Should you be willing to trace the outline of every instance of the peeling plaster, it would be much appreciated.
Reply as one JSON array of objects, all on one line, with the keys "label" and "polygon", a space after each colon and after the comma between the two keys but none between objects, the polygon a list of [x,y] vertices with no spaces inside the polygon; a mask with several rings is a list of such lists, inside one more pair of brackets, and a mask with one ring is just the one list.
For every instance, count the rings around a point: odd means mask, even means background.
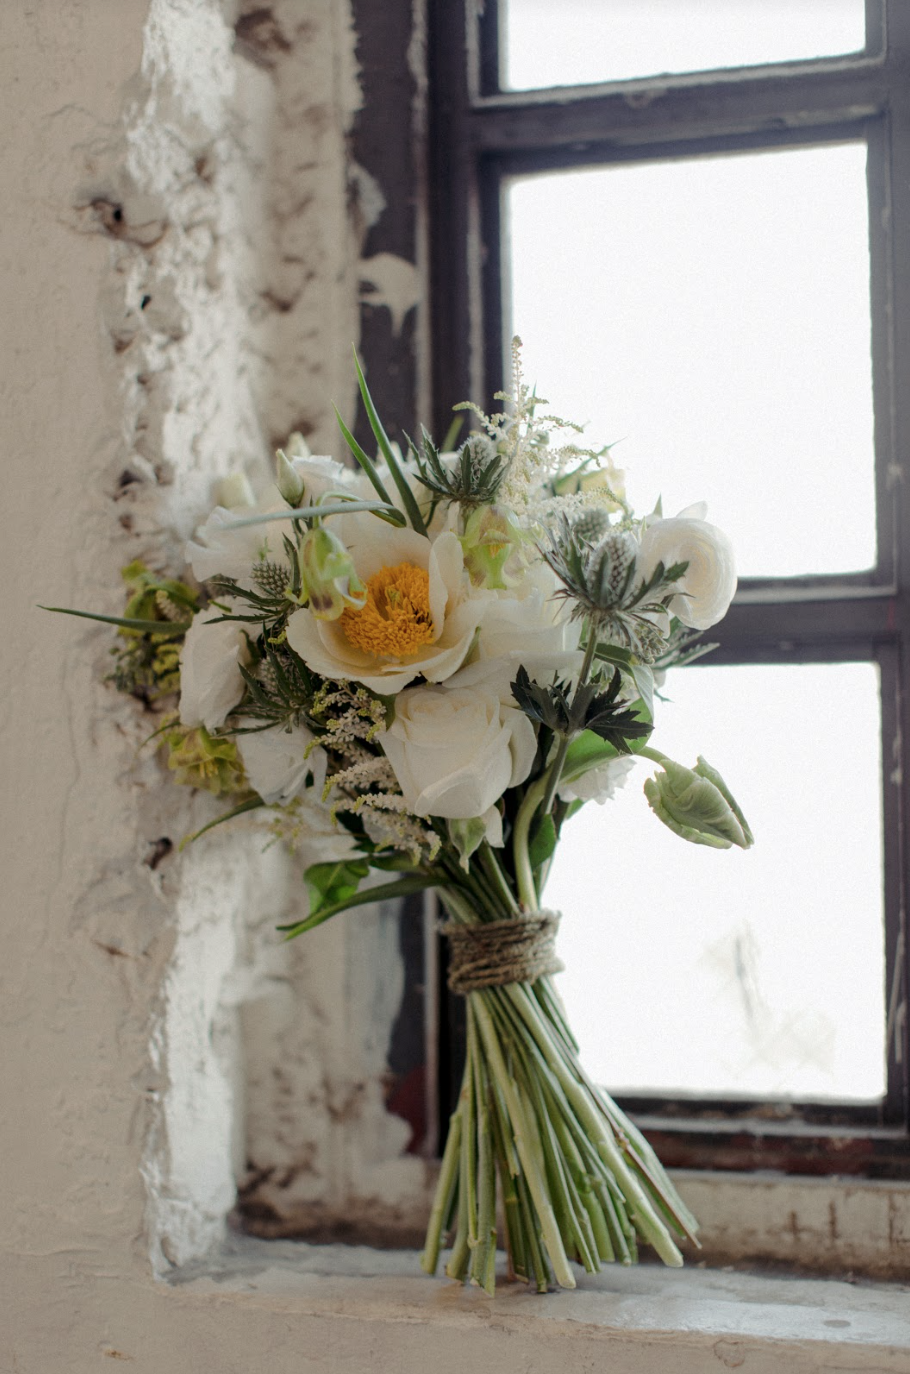
[{"label": "peeling plaster", "polygon": [[[349,347],[358,335],[361,240],[381,198],[351,163],[346,144],[359,98],[349,6],[330,0],[229,5],[219,0],[148,0],[134,73],[104,120],[82,107],[70,114],[70,180],[54,180],[54,216],[75,261],[92,263],[97,283],[98,356],[82,347],[85,382],[106,397],[100,428],[83,460],[77,499],[66,514],[80,532],[43,601],[118,611],[118,568],[137,556],[160,570],[180,566],[183,545],[227,473],[242,469],[260,486],[268,477],[269,449],[297,427],[318,451],[339,453],[332,403],[351,416],[356,392]],[[266,833],[252,821],[215,833],[181,855],[177,842],[220,810],[216,800],[176,790],[144,743],[158,720],[106,687],[108,632],[55,621],[45,638],[73,646],[58,692],[70,717],[67,775],[59,779],[65,829],[55,895],[76,954],[54,1008],[52,1030],[61,1036],[85,1020],[99,1086],[62,1093],[52,1109],[53,1137],[65,1157],[93,1156],[99,1178],[111,1149],[104,1129],[85,1142],[91,1113],[122,1116],[123,1216],[109,1223],[97,1212],[97,1254],[111,1246],[106,1224],[159,1274],[199,1257],[222,1239],[240,1178],[245,1202],[274,1215],[331,1217],[425,1205],[426,1165],[404,1156],[410,1128],[384,1108],[383,1085],[389,1039],[403,992],[395,913],[369,910],[289,947],[281,942],[274,925],[301,911],[300,863],[264,846]],[[85,964],[115,992],[101,1017],[76,989]],[[76,1220],[88,1184],[75,1180],[61,1205],[88,1248],[94,1239]],[[53,117],[61,134],[63,103]]]}]

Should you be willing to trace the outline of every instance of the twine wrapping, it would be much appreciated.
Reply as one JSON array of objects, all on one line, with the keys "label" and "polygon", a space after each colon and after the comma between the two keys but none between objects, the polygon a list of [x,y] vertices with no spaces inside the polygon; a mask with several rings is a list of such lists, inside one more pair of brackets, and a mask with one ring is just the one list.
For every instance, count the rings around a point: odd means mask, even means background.
[{"label": "twine wrapping", "polygon": [[542,976],[560,971],[564,966],[555,954],[555,942],[560,916],[556,911],[541,910],[524,914],[517,918],[467,926],[452,922],[445,923],[440,930],[449,938],[450,958],[448,985],[451,991],[463,995],[491,986],[503,986],[517,982],[532,982]]}]

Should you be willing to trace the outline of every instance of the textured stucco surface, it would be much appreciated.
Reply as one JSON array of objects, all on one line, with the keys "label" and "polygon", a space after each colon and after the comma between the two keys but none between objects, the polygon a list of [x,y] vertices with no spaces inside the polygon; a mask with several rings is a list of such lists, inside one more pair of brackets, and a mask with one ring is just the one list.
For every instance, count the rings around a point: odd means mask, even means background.
[{"label": "textured stucco surface", "polygon": [[317,450],[337,452],[332,404],[353,408],[349,349],[358,324],[359,246],[371,212],[345,146],[358,95],[348,8],[325,0],[254,8],[200,0],[48,2],[2,7],[5,210],[2,223],[4,500],[2,553],[10,613],[2,666],[4,914],[0,1009],[11,1051],[1,1058],[14,1175],[1,1233],[15,1252],[65,1254],[114,1272],[184,1263],[218,1240],[246,1165],[278,1171],[283,1191],[336,1208],[351,1201],[355,1172],[367,1203],[421,1194],[426,1170],[419,1159],[399,1159],[410,1131],[382,1106],[384,1055],[402,991],[394,919],[376,912],[356,940],[340,924],[295,947],[281,946],[273,926],[299,909],[299,873],[251,824],[178,854],[177,841],[217,812],[218,803],[174,790],[144,742],[158,722],[105,685],[108,632],[36,611],[36,602],[118,612],[118,568],[137,555],[157,567],[177,567],[183,540],[215,496],[218,478],[241,467],[262,483],[272,442],[301,427]]}]

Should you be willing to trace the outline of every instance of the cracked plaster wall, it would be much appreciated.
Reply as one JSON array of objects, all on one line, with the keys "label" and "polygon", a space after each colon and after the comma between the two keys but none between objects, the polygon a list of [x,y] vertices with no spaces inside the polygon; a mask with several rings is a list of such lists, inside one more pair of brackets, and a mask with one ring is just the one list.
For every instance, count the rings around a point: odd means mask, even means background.
[{"label": "cracked plaster wall", "polygon": [[37,612],[35,602],[118,612],[118,568],[137,556],[158,567],[176,566],[183,540],[214,497],[218,478],[239,467],[262,482],[269,448],[299,427],[317,451],[338,453],[330,404],[353,411],[349,346],[357,333],[360,241],[381,200],[348,159],[346,140],[359,95],[348,6],[328,0],[280,0],[269,8],[201,0],[49,0],[5,6],[0,16],[7,195],[0,254],[6,304],[2,367],[4,483],[2,556],[9,620],[2,665],[4,911],[0,1012],[12,1051],[1,1060],[6,1158],[16,1162],[0,1228],[11,1267],[40,1259],[67,1288],[82,1276],[165,1269],[198,1256],[219,1238],[246,1167],[273,1195],[331,1210],[401,1206],[425,1186],[423,1161],[400,1157],[410,1131],[382,1105],[383,1058],[402,990],[394,915],[330,926],[289,947],[278,942],[273,925],[300,907],[298,870],[251,825],[217,833],[180,855],[176,842],[215,813],[217,802],[175,790],[144,743],[156,721],[103,683],[110,640],[104,630]]}]

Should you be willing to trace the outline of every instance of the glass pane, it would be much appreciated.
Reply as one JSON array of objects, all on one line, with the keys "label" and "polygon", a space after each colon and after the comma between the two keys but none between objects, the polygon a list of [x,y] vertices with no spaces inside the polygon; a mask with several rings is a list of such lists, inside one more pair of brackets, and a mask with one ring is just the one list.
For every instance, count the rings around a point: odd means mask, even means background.
[{"label": "glass pane", "polygon": [[864,0],[566,0],[555,6],[548,0],[499,0],[503,10],[502,81],[505,88],[519,89],[632,79],[654,75],[757,65],[843,54],[863,50],[865,43]]},{"label": "glass pane", "polygon": [[564,913],[558,948],[567,970],[557,978],[587,1066],[595,1079],[614,1089],[805,1099],[870,1100],[884,1094],[884,957],[880,801],[880,706],[877,668],[869,662],[797,666],[701,667],[670,672],[658,717],[654,744],[669,756],[691,765],[698,750],[723,773],[755,833],[754,849],[719,851],[687,843],[663,826],[648,808],[640,787],[651,766],[639,760],[625,788],[601,806],[589,804],[565,826],[544,901]]},{"label": "glass pane", "polygon": [[510,234],[512,325],[524,340],[525,371],[558,414],[587,425],[588,444],[617,442],[613,461],[626,470],[629,498],[640,515],[662,495],[665,515],[707,499],[709,517],[733,538],[740,574],[782,576],[862,570],[874,564],[876,553],[865,144],[852,144],[549,174],[514,180],[506,191]]}]

